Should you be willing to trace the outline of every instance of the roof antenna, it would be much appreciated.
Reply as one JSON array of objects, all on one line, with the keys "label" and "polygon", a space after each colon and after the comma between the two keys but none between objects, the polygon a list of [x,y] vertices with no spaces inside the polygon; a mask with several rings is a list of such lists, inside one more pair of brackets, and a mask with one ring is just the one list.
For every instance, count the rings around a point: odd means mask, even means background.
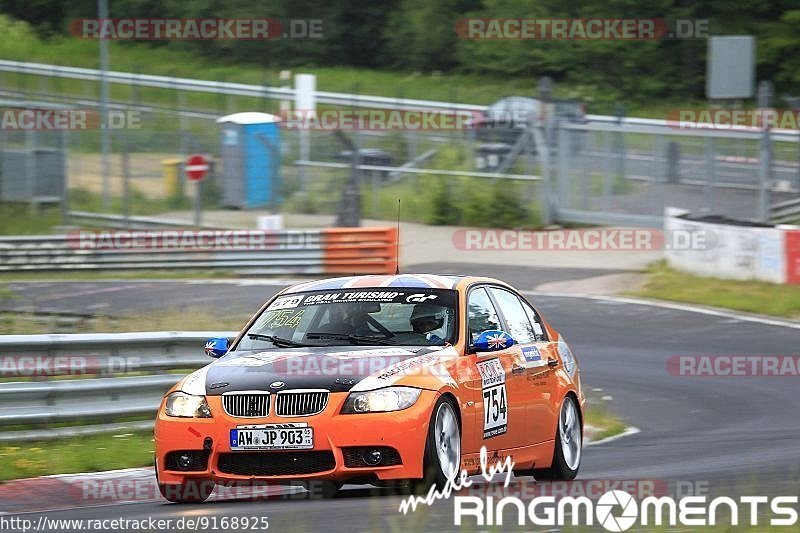
[{"label": "roof antenna", "polygon": [[398,197],[398,202],[396,224],[397,231],[396,250],[396,267],[395,276],[400,274],[399,262],[400,258],[399,251],[400,253],[400,205],[401,201]]}]

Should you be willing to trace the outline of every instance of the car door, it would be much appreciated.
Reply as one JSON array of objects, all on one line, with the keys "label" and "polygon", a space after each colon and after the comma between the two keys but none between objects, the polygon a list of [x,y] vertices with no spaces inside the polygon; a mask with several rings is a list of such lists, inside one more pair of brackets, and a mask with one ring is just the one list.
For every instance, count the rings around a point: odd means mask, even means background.
[{"label": "car door", "polygon": [[[473,432],[472,442],[468,442],[464,450],[477,451],[485,445],[489,451],[509,449],[520,446],[526,439],[525,420],[525,404],[520,399],[527,384],[524,375],[517,370],[519,356],[516,355],[514,347],[493,351],[472,353],[468,354],[470,366],[478,372],[469,372],[475,378],[469,388],[475,406],[476,426],[477,431]],[[471,345],[483,331],[500,330],[503,326],[491,297],[483,285],[471,288],[467,296],[467,327],[468,341]]]},{"label": "car door", "polygon": [[538,318],[538,314],[519,295],[505,288],[491,286],[489,291],[507,331],[518,342],[508,351],[515,359],[512,363],[518,373],[516,377],[525,384],[519,387],[517,401],[524,403],[524,444],[534,444],[553,439],[556,422],[557,408],[559,403],[554,397],[558,384],[555,370],[559,364],[558,353],[556,344],[547,342],[546,333]]}]

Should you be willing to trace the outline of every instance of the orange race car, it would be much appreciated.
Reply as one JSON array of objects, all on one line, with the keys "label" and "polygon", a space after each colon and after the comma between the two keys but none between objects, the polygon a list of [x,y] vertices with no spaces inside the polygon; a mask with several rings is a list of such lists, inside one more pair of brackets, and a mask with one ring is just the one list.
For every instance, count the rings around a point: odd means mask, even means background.
[{"label": "orange race car", "polygon": [[206,500],[217,483],[264,481],[268,483],[320,482],[330,495],[344,483],[386,484],[399,481],[441,485],[464,469],[470,473],[480,472],[480,450],[485,446],[491,458],[512,455],[515,474],[528,473],[540,479],[574,479],[580,467],[585,403],[577,361],[563,337],[511,286],[490,278],[406,274],[393,276],[357,276],[301,283],[279,293],[261,308],[232,342],[220,337],[208,341],[205,350],[215,361],[182,379],[164,396],[155,425],[156,476],[164,498],[177,502]]}]

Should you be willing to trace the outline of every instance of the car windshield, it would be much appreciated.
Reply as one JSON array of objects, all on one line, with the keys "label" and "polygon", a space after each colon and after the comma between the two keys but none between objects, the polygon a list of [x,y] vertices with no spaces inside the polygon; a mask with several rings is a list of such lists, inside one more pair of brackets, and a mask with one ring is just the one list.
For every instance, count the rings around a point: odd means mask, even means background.
[{"label": "car windshield", "polygon": [[275,346],[281,347],[355,345],[441,346],[453,343],[456,336],[456,292],[451,290],[391,287],[367,288],[305,292],[279,296],[260,315],[246,332],[236,349],[241,350],[255,350]]}]

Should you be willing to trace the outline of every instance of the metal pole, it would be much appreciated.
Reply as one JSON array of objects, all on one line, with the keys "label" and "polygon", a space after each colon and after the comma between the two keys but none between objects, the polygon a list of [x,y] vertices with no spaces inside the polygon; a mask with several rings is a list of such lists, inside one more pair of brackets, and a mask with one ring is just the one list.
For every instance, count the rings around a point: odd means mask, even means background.
[{"label": "metal pole", "polygon": [[705,167],[706,179],[704,183],[705,209],[703,210],[709,213],[713,213],[714,199],[715,173],[715,143],[713,137],[706,137],[705,142]]},{"label": "metal pole", "polygon": [[188,119],[183,111],[186,109],[185,93],[182,91],[178,91],[178,108],[177,112],[179,116],[179,127],[180,131],[179,134],[180,150],[181,156],[185,159],[188,154],[188,142],[187,138],[189,131]]},{"label": "metal pole", "polygon": [[574,135],[572,131],[568,130],[560,123],[556,123],[557,154],[558,172],[558,184],[557,188],[558,194],[558,204],[562,206],[572,207],[570,199],[571,173],[568,172],[567,152],[570,138]]},{"label": "metal pole", "polygon": [[379,218],[380,206],[380,199],[381,177],[380,172],[374,169],[371,174],[372,174],[372,194],[373,198],[372,205],[372,218]]},{"label": "metal pole", "polygon": [[33,130],[26,130],[24,135],[25,137],[25,172],[27,196],[32,212],[36,204],[36,176],[37,172],[36,163],[36,132]]},{"label": "metal pole", "polygon": [[61,194],[61,207],[62,225],[69,225],[69,164],[68,160],[69,146],[69,131],[65,129],[59,136],[59,147],[62,164],[62,172],[63,180],[61,185],[62,189]]},{"label": "metal pole", "polygon": [[770,188],[771,180],[772,154],[770,133],[769,129],[764,129],[762,139],[760,145],[759,168],[759,176],[760,180],[759,187],[758,210],[757,216],[759,221],[768,223],[769,217]]},{"label": "metal pole", "polygon": [[[108,103],[109,95],[107,73],[109,68],[108,41],[101,37],[99,41],[100,53],[100,95],[101,133],[102,201],[103,209],[108,210],[110,206],[110,175],[111,171],[110,150],[110,140],[107,129],[108,111]],[[105,19],[109,18],[108,0],[98,0],[98,18]]]},{"label": "metal pole", "polygon": [[202,195],[201,186],[202,180],[194,180],[194,226],[199,228],[201,226],[202,216]]},{"label": "metal pole", "polygon": [[127,135],[123,130],[119,134],[121,153],[121,170],[123,181],[123,196],[122,200],[123,210],[124,226],[129,229],[130,226],[130,212],[131,208],[130,201],[130,178],[129,155],[129,147]]},{"label": "metal pole", "polygon": [[663,216],[663,200],[662,195],[664,192],[661,185],[662,179],[662,175],[666,175],[666,163],[662,158],[662,144],[660,135],[654,135],[652,139],[652,160],[650,172],[651,174],[651,184],[649,189],[651,209],[654,216]]},{"label": "metal pole", "polygon": [[549,148],[544,139],[540,127],[533,127],[532,132],[535,144],[534,148],[540,159],[542,172],[542,185],[541,189],[542,195],[542,200],[541,204],[542,212],[542,224],[546,226],[557,220],[557,208],[552,197],[552,172],[550,152]]},{"label": "metal pole", "polygon": [[610,209],[612,190],[612,178],[611,174],[613,173],[613,141],[612,137],[616,135],[616,133],[610,131],[606,131],[605,135],[605,159],[603,167],[602,186],[602,204],[606,210]]}]

